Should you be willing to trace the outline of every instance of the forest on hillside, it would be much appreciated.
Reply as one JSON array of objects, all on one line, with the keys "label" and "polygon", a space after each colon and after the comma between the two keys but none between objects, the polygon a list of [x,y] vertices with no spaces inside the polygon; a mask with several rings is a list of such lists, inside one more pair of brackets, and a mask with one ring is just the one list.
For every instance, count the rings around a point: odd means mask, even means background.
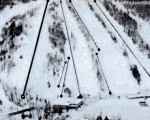
[{"label": "forest on hillside", "polygon": [[18,2],[27,3],[31,1],[35,1],[37,0],[0,0],[0,10],[4,9],[7,5],[10,5],[12,7],[15,3],[17,1]]},{"label": "forest on hillside", "polygon": [[[138,5],[135,4],[131,5],[127,4],[123,5],[128,9],[131,9],[135,11],[137,14],[138,12],[139,17],[140,17],[144,20],[149,20],[150,18],[150,7],[149,9],[150,5],[150,0],[143,0],[145,1],[138,0],[134,0],[134,2],[145,2],[146,4],[145,6],[144,3],[140,5],[136,4]],[[129,0],[119,0],[120,2],[127,1]],[[132,2],[131,0],[130,2]]]},{"label": "forest on hillside", "polygon": [[[109,13],[118,23],[124,27],[124,31],[128,36],[132,38],[132,42],[136,45],[137,45],[140,51],[140,52],[144,52],[149,59],[150,57],[150,45],[148,43],[144,42],[143,38],[139,35],[138,30],[138,25],[136,20],[129,15],[130,14],[126,12],[122,12],[124,11],[118,9],[116,5],[114,4],[109,0],[105,0],[103,3],[104,6]],[[150,14],[150,11],[149,13],[145,12],[142,12],[140,11],[143,15],[144,16],[146,17],[143,17],[148,19],[149,18],[148,14]],[[141,10],[145,10],[143,9],[145,8],[141,9]]]}]

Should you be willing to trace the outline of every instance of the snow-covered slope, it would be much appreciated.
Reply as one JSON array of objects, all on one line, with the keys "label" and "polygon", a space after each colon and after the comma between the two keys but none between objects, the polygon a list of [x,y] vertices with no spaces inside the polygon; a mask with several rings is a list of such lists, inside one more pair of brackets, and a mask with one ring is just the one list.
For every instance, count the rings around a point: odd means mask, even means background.
[{"label": "snow-covered slope", "polygon": [[[148,120],[149,116],[149,100],[139,99],[129,99],[138,96],[146,96],[149,98],[150,86],[150,62],[146,54],[137,49],[137,48],[132,41],[132,37],[129,37],[124,30],[124,27],[117,22],[109,13],[101,2],[97,0],[97,2],[86,0],[72,0],[71,4],[68,0],[62,0],[61,4],[59,0],[50,0],[45,15],[36,50],[35,47],[44,11],[47,2],[42,0],[27,2],[26,4],[18,3],[10,9],[9,5],[0,12],[0,39],[0,120],[15,120],[28,119],[39,120],[43,119],[52,120],[60,120],[64,119],[73,120],[101,120],[100,117],[104,119],[107,117],[112,120]],[[147,40],[149,22],[143,20],[130,14],[138,23],[138,26],[142,26],[137,30],[145,42],[149,45],[149,40]],[[77,109],[70,109],[64,107],[66,105],[77,106],[75,105],[81,101],[84,103]],[[25,99],[20,98],[24,89],[28,74],[30,69],[31,69],[25,93]],[[52,112],[56,110],[54,106],[59,105],[58,110],[60,106],[63,106],[66,110],[63,110],[61,114]],[[111,3],[119,5],[118,9],[122,9],[125,13],[128,10],[118,2],[113,2]],[[14,115],[10,115],[9,113],[20,111],[21,110],[27,110]],[[145,29],[148,29],[144,36],[143,34]],[[34,60],[32,65],[31,63],[32,59]],[[112,23],[108,22],[108,18]],[[33,55],[35,50],[35,57]],[[115,29],[120,33],[118,34]],[[80,99],[81,95],[84,96]]]}]

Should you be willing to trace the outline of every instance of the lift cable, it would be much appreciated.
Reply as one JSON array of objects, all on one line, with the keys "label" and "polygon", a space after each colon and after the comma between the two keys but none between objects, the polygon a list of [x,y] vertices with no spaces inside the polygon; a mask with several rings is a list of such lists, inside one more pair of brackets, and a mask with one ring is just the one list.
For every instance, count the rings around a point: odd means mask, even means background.
[{"label": "lift cable", "polygon": [[59,84],[57,86],[59,89],[60,85],[64,71],[64,69],[67,63],[67,61],[65,61],[63,67],[61,75],[59,82]]},{"label": "lift cable", "polygon": [[60,97],[63,97],[63,92],[65,85],[66,77],[68,68],[70,57],[68,57],[68,59],[66,69],[64,79],[62,87],[62,89]]},{"label": "lift cable", "polygon": [[79,98],[83,98],[83,97],[80,90],[79,82],[77,74],[77,72],[76,68],[73,54],[71,46],[71,42],[70,39],[67,25],[65,16],[63,8],[62,1],[60,1],[62,11],[64,20],[65,22],[66,32],[67,30],[67,35],[69,43],[70,50],[73,63],[75,74],[77,82],[79,94],[78,98],[81,99]]},{"label": "lift cable", "polygon": [[84,26],[86,30],[90,36],[98,51],[100,51],[100,48],[99,48],[91,34],[85,24],[77,11],[71,1],[70,2],[70,3],[75,12],[81,21]]},{"label": "lift cable", "polygon": [[47,9],[49,1],[50,0],[47,0],[45,8],[42,19],[39,31],[37,38],[36,43],[33,54],[32,58],[29,69],[26,81],[23,92],[21,96],[22,99],[25,99],[25,93],[28,83],[31,71],[33,64],[33,60],[34,62],[35,55],[37,48],[39,40],[41,33],[42,28],[45,16]]},{"label": "lift cable", "polygon": [[139,60],[131,49],[125,41],[121,35],[112,23],[108,18],[106,15],[97,3],[96,0],[94,0],[94,1],[99,9],[108,21],[117,33],[121,39],[127,47],[134,57],[144,70],[150,78],[150,74],[149,73],[143,65]]},{"label": "lift cable", "polygon": [[99,64],[102,71],[103,76],[106,84],[109,91],[109,95],[112,95],[112,93],[110,89],[105,75],[103,70],[102,65],[99,58],[98,53],[96,53],[96,56]]}]

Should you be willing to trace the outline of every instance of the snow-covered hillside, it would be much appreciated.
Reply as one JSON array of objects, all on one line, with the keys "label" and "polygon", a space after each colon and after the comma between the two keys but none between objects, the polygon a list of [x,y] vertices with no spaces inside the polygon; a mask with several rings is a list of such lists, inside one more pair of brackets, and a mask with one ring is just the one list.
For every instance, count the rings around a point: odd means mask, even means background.
[{"label": "snow-covered hillside", "polygon": [[150,104],[150,52],[149,29],[150,23],[148,19],[143,19],[135,14],[138,13],[129,7],[122,5],[120,1],[96,0],[71,0],[73,1],[65,0],[38,0],[18,1],[16,0],[11,4],[4,5],[0,12],[0,120],[23,120],[21,119],[32,120],[149,120]]}]

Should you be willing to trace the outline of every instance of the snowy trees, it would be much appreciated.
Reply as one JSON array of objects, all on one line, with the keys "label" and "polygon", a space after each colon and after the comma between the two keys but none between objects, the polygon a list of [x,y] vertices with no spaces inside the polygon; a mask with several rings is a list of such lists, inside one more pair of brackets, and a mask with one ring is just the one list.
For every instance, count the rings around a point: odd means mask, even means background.
[{"label": "snowy trees", "polygon": [[[129,5],[130,4],[124,5],[125,7],[133,10],[137,13],[138,13],[139,17],[140,17],[144,20],[149,20],[150,18],[150,12],[149,5],[147,4],[149,1],[150,0],[146,0],[142,1],[146,3],[137,4]],[[134,2],[141,2],[141,0],[134,0]],[[123,1],[125,0],[121,0],[119,1]]]},{"label": "snowy trees", "polygon": [[128,33],[129,36],[135,35],[136,34],[137,26],[137,22],[133,19],[126,13],[121,10],[118,10],[117,7],[110,2],[109,2],[106,0],[105,2],[104,0],[104,5],[108,11],[109,11],[110,15],[114,17],[114,19],[118,21],[120,25],[123,25],[125,29],[125,32]]},{"label": "snowy trees", "polygon": [[102,120],[102,117],[100,116],[98,116],[96,120]]},{"label": "snowy trees", "polygon": [[[17,1],[20,2],[26,3],[32,1],[30,0],[0,0],[0,10],[4,9],[5,6],[9,5],[13,6],[15,4],[13,2]],[[37,0],[32,0],[35,1]]]},{"label": "snowy trees", "polygon": [[[109,13],[118,23],[124,27],[124,31],[128,36],[132,38],[132,42],[136,45],[138,46],[138,50],[141,52],[143,52],[148,56],[146,57],[150,58],[150,45],[149,45],[143,41],[142,37],[139,35],[138,30],[138,26],[137,21],[136,21],[130,16],[128,12],[127,13],[122,11],[123,10],[119,10],[116,5],[114,5],[111,1],[107,0],[105,0],[103,3],[104,6]],[[146,10],[146,15],[147,13],[147,8]],[[145,14],[142,16],[146,16]],[[143,7],[142,10],[144,9]]]},{"label": "snowy trees", "polygon": [[11,4],[11,0],[0,0],[0,10],[2,10],[6,5],[10,5]]},{"label": "snowy trees", "polygon": [[133,75],[135,79],[137,79],[138,84],[140,84],[141,80],[141,78],[140,74],[136,65],[132,65],[134,66],[131,66],[130,70],[131,70]]},{"label": "snowy trees", "polygon": [[54,22],[52,28],[50,26],[49,30],[50,34],[50,39],[52,44],[54,48],[59,48],[60,52],[63,53],[64,53],[64,45],[66,42],[66,37],[63,31],[62,24],[59,22]]}]

